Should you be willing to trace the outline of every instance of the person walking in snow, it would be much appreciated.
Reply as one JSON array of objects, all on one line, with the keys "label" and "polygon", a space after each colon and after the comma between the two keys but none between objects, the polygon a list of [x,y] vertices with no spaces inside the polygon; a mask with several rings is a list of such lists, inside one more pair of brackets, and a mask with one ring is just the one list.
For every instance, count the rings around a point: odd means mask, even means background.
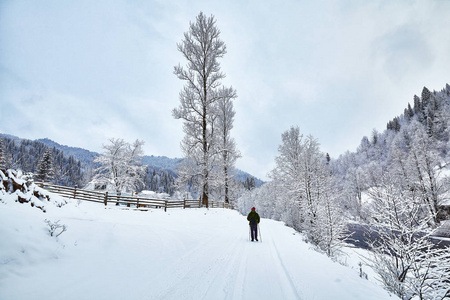
[{"label": "person walking in snow", "polygon": [[260,216],[256,212],[255,207],[253,207],[248,215],[247,219],[249,222],[250,227],[251,231],[251,241],[253,241],[256,239],[257,242],[258,240],[258,225],[260,221]]}]

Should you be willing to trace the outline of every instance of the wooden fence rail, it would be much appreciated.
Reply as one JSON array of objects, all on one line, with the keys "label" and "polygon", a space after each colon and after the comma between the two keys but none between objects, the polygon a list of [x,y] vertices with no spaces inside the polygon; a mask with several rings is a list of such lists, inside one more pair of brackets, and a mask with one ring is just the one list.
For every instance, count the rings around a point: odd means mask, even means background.
[{"label": "wooden fence rail", "polygon": [[[172,200],[159,199],[146,197],[131,196],[117,195],[106,192],[102,192],[85,190],[74,187],[68,187],[55,185],[48,183],[36,182],[37,185],[51,192],[59,195],[68,198],[99,203],[103,203],[106,207],[108,203],[118,205],[125,205],[128,207],[134,207],[138,209],[157,208],[163,208],[165,212],[169,208],[198,208],[202,207],[201,201],[194,199]],[[211,208],[234,208],[229,204],[224,202],[214,201],[209,201],[207,205]]]}]

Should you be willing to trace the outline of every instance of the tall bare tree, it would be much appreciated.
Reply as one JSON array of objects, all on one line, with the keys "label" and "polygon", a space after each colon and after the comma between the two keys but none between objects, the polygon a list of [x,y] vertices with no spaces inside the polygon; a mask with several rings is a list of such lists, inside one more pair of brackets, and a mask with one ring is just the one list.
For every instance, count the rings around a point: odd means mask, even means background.
[{"label": "tall bare tree", "polygon": [[189,31],[184,33],[184,38],[181,43],[177,44],[178,49],[187,61],[186,68],[179,65],[174,67],[174,74],[181,80],[186,82],[179,95],[180,103],[179,107],[173,110],[174,118],[184,120],[183,129],[185,136],[181,143],[181,147],[185,157],[193,162],[197,170],[192,170],[192,176],[200,176],[202,200],[204,205],[208,206],[209,185],[210,173],[214,166],[214,159],[217,153],[217,146],[215,142],[215,123],[217,115],[217,102],[221,99],[232,99],[236,97],[235,89],[223,87],[220,82],[226,76],[221,71],[219,60],[226,52],[226,45],[220,38],[220,31],[216,26],[214,16],[207,17],[201,11],[194,22],[190,24]]},{"label": "tall bare tree", "polygon": [[218,101],[218,115],[217,119],[218,137],[218,148],[221,159],[220,173],[218,184],[224,199],[225,203],[229,203],[230,193],[229,194],[230,182],[233,177],[233,171],[236,160],[240,157],[240,153],[236,148],[236,144],[230,133],[233,126],[233,124],[235,113],[233,106],[232,98],[223,98]]}]

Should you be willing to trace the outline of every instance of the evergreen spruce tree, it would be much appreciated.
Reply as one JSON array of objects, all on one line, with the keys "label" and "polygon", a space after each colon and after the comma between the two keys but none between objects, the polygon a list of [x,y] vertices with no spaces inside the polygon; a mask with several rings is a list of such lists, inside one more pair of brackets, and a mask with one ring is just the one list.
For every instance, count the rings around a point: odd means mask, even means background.
[{"label": "evergreen spruce tree", "polygon": [[158,177],[156,171],[154,168],[151,176],[151,185],[150,190],[154,191],[158,191],[159,184],[158,179],[159,175]]},{"label": "evergreen spruce tree", "polygon": [[404,110],[404,114],[403,114],[405,119],[409,122],[410,121],[410,117],[408,111],[408,110],[406,107]]},{"label": "evergreen spruce tree", "polygon": [[414,115],[414,111],[411,106],[409,102],[408,104],[408,107],[404,109],[404,118],[409,122],[410,122]]},{"label": "evergreen spruce tree", "polygon": [[423,104],[420,98],[416,95],[414,95],[414,113],[417,117],[417,119],[419,122],[423,122],[424,118],[423,113]]},{"label": "evergreen spruce tree", "polygon": [[411,106],[409,102],[408,104],[408,109],[407,107],[408,111],[409,119],[411,119],[414,115],[414,111]]},{"label": "evergreen spruce tree", "polygon": [[414,113],[417,114],[421,112],[422,110],[422,106],[421,99],[416,95],[414,95]]},{"label": "evergreen spruce tree", "polygon": [[396,116],[393,121],[394,122],[393,125],[394,128],[393,128],[396,132],[400,131],[401,126],[399,120],[398,116],[397,118]]},{"label": "evergreen spruce tree", "polygon": [[393,122],[391,121],[390,120],[387,124],[386,129],[389,130],[393,130]]},{"label": "evergreen spruce tree", "polygon": [[421,99],[422,101],[422,110],[425,110],[427,107],[431,99],[431,92],[427,89],[429,88],[424,87],[422,91]]},{"label": "evergreen spruce tree", "polygon": [[253,177],[247,177],[244,183],[244,186],[247,190],[251,190],[255,188],[256,186],[255,178]]},{"label": "evergreen spruce tree", "polygon": [[38,164],[36,172],[36,179],[44,182],[46,181],[50,181],[55,176],[54,169],[52,153],[51,149],[47,149],[43,155],[41,159]]}]

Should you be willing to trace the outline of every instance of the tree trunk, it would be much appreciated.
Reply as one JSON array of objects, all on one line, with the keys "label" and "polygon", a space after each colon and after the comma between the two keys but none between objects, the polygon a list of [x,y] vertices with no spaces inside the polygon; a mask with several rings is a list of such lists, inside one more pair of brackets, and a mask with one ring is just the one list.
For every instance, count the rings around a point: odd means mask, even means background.
[{"label": "tree trunk", "polygon": [[208,201],[209,203],[208,194],[208,186],[207,182],[206,182],[203,187],[203,191],[202,198],[203,203],[202,204],[208,208]]},{"label": "tree trunk", "polygon": [[224,168],[225,183],[224,181],[225,189],[225,203],[229,203],[228,190],[229,189],[228,186],[228,170],[226,166]]}]

